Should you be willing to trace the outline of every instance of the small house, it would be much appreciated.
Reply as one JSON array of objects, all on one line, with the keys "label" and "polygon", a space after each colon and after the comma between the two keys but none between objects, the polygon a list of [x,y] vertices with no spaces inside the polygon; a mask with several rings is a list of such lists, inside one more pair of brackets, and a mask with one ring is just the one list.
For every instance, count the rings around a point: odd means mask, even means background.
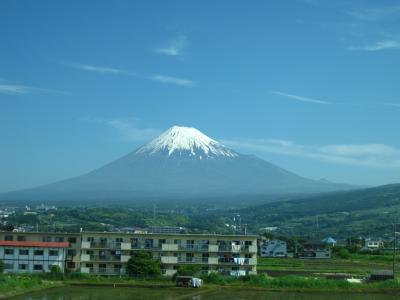
[{"label": "small house", "polygon": [[309,259],[327,259],[331,258],[331,252],[330,250],[324,242],[320,241],[310,241],[306,243],[305,242],[303,251],[299,254],[298,258]]}]

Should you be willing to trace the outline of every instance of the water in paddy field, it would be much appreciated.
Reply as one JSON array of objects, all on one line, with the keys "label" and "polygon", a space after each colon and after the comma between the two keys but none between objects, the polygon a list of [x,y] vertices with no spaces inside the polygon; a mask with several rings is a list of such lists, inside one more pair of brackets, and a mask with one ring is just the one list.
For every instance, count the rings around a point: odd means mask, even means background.
[{"label": "water in paddy field", "polygon": [[161,299],[180,299],[184,300],[188,299],[197,300],[219,299],[226,300],[230,299],[245,300],[318,300],[322,299],[331,300],[391,300],[400,299],[400,294],[354,293],[337,293],[333,292],[323,293],[300,293],[272,292],[232,289],[225,287],[221,289],[217,288],[213,289],[205,288],[196,289],[188,288],[134,288],[90,287],[65,287],[39,292],[29,294],[13,298],[15,300],[93,300],[108,299],[113,300],[152,299],[156,300]]}]

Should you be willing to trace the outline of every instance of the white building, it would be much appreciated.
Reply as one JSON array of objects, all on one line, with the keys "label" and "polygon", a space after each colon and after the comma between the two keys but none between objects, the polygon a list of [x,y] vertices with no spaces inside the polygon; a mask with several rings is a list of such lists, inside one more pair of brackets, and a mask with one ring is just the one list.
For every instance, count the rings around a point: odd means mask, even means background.
[{"label": "white building", "polygon": [[378,239],[366,239],[365,242],[365,247],[370,250],[375,250],[383,247],[384,244],[382,240]]},{"label": "white building", "polygon": [[0,260],[2,260],[4,265],[4,272],[8,273],[49,272],[53,266],[58,266],[62,272],[64,272],[66,257],[66,250],[69,246],[69,243],[65,242],[41,242],[19,241],[0,241]]},{"label": "white building", "polygon": [[270,241],[265,241],[260,247],[261,257],[287,257],[287,244],[285,241],[277,240],[268,240]]}]

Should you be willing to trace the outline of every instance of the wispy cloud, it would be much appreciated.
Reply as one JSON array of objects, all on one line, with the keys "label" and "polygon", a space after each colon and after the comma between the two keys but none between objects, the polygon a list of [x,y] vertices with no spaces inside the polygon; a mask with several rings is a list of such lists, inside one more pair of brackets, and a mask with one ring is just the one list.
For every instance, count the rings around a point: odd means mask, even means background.
[{"label": "wispy cloud", "polygon": [[330,102],[318,99],[312,98],[291,94],[286,93],[278,91],[272,91],[269,93],[276,95],[288,98],[294,100],[316,104],[323,104],[321,105],[331,104]]},{"label": "wispy cloud", "polygon": [[170,39],[167,46],[165,47],[157,48],[154,50],[155,52],[169,56],[178,56],[183,54],[183,51],[187,43],[187,37],[185,36],[181,36]]},{"label": "wispy cloud", "polygon": [[361,21],[378,21],[393,16],[400,14],[400,5],[396,5],[392,6],[384,6],[372,8],[365,8],[349,10],[346,13],[352,17]]},{"label": "wispy cloud", "polygon": [[149,78],[152,80],[157,81],[162,83],[166,83],[178,85],[183,86],[193,86],[194,84],[195,83],[191,80],[182,78],[180,78],[169,76],[161,75],[157,74],[159,75],[154,75]]},{"label": "wispy cloud", "polygon": [[129,72],[124,70],[110,67],[99,66],[84,64],[77,63],[71,62],[61,61],[60,64],[74,68],[86,71],[102,73],[115,74],[129,74]]},{"label": "wispy cloud", "polygon": [[43,88],[28,86],[15,84],[5,83],[0,83],[0,94],[15,95],[21,95],[37,93],[54,93],[67,95],[71,93],[68,92],[57,90]]},{"label": "wispy cloud", "polygon": [[109,119],[89,117],[84,117],[79,120],[85,122],[99,124],[103,125],[116,130],[122,138],[123,140],[132,142],[136,142],[147,141],[155,137],[161,133],[160,129],[150,128],[141,128],[136,125],[135,119],[131,118],[117,118]]},{"label": "wispy cloud", "polygon": [[339,164],[376,168],[400,168],[400,149],[383,144],[344,144],[322,145],[306,145],[298,144],[292,141],[268,139],[236,139],[234,140],[223,140],[224,144],[233,147],[254,152],[265,153],[273,153],[281,155],[294,156],[323,161]]},{"label": "wispy cloud", "polygon": [[31,88],[26,86],[10,84],[0,84],[0,93],[4,94],[13,95],[20,95],[27,94],[31,92]]},{"label": "wispy cloud", "polygon": [[62,61],[61,64],[70,67],[81,70],[100,73],[105,74],[110,74],[126,76],[132,76],[141,79],[150,80],[163,83],[189,87],[194,85],[193,81],[189,79],[170,76],[158,74],[146,74],[110,67],[104,67],[85,64],[81,64],[72,62],[66,62]]},{"label": "wispy cloud", "polygon": [[386,40],[384,41],[380,41],[373,44],[366,45],[362,46],[352,46],[347,48],[347,50],[352,50],[371,51],[378,51],[392,49],[400,49],[400,41],[392,40]]},{"label": "wispy cloud", "polygon": [[400,108],[400,103],[384,103],[384,105],[389,106]]}]

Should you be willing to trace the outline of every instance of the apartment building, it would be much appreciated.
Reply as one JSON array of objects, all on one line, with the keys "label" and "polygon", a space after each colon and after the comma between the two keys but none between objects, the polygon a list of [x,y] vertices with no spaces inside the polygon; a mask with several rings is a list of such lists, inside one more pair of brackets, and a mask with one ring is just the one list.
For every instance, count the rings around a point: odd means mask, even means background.
[{"label": "apartment building", "polygon": [[[18,242],[23,243],[16,246],[15,253],[19,253],[20,248],[23,247],[24,243],[29,243],[25,245],[31,245],[33,241],[36,243],[34,247],[29,247],[29,251],[43,250],[43,260],[46,256],[47,251],[55,250],[58,249],[50,249],[52,248],[50,243],[66,243],[62,244],[65,249],[64,257],[59,257],[58,260],[65,260],[61,269],[66,272],[75,272],[79,271],[80,265],[81,237],[80,233],[61,233],[21,232],[0,232],[0,242]],[[8,246],[0,246],[4,251]],[[49,270],[47,267],[43,271]],[[29,256],[30,261],[33,257]],[[59,249],[60,246],[54,247]],[[51,257],[52,261],[55,257]],[[48,244],[41,244],[46,243]]]},{"label": "apartment building", "polygon": [[256,274],[257,254],[256,236],[243,236],[192,234],[132,234],[114,233],[82,232],[81,273],[116,275],[126,274],[126,263],[134,251],[141,250],[151,251],[154,257],[161,261],[164,275],[170,276],[174,274],[180,265],[200,265],[203,272],[217,272],[232,275]]},{"label": "apartment building", "polygon": [[48,272],[55,266],[59,268],[63,273],[65,270],[65,261],[66,253],[69,243],[63,242],[38,242],[16,241],[0,241],[0,260],[2,260],[4,265],[4,273]]},{"label": "apartment building", "polygon": [[256,274],[257,256],[257,236],[241,235],[186,234],[160,233],[124,233],[102,232],[82,232],[77,234],[55,233],[40,233],[0,232],[0,241],[9,242],[35,242],[48,243],[52,242],[61,243],[65,242],[65,261],[63,270],[67,272],[77,272],[101,275],[126,275],[126,263],[134,252],[140,250],[150,251],[155,259],[159,259],[162,265],[162,271],[165,276],[172,276],[181,265],[199,265],[203,272],[218,272],[226,275],[239,276],[250,274]]}]

